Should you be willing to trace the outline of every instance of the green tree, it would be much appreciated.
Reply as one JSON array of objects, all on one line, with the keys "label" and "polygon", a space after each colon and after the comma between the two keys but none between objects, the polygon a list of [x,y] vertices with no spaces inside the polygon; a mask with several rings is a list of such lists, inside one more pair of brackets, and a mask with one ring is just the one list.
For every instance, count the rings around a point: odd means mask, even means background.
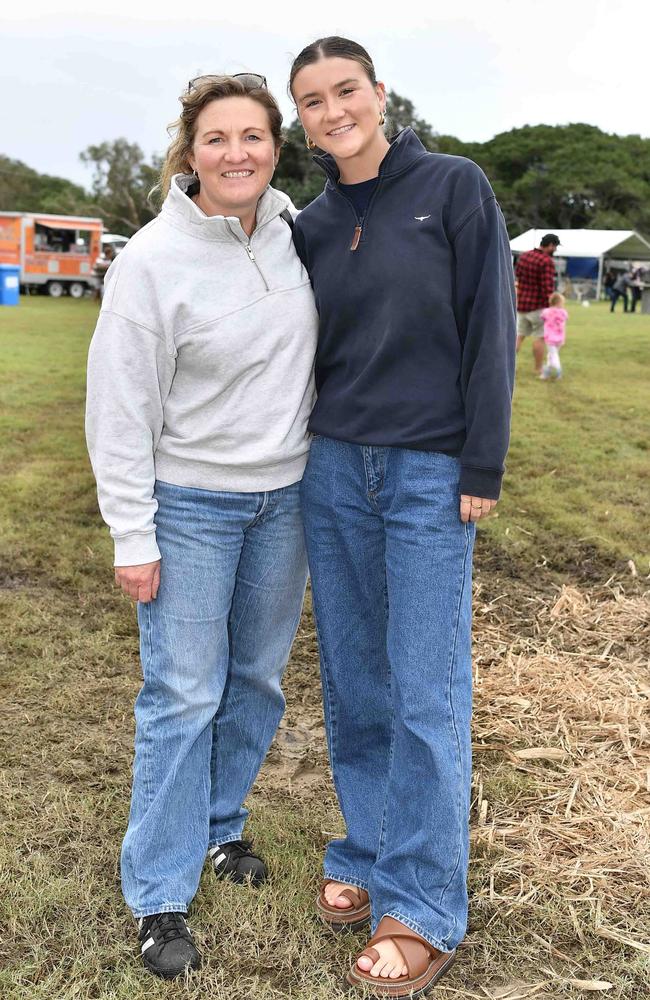
[{"label": "green tree", "polygon": [[39,173],[20,161],[0,154],[0,211],[10,211],[89,215],[96,214],[96,208],[87,192],[81,187],[63,178]]},{"label": "green tree", "polygon": [[488,172],[512,228],[518,229],[534,227],[583,228],[588,224],[593,213],[594,202],[588,181],[590,167],[588,163],[589,155],[584,146],[593,147],[594,136],[585,132],[590,126],[575,125],[558,127],[542,125],[532,127],[528,126],[498,135],[480,147],[479,160]]},{"label": "green tree", "polygon": [[635,136],[619,136],[606,133],[594,126],[582,123],[559,126],[527,126],[502,133],[485,143],[463,143],[453,137],[438,136],[439,151],[470,157],[484,169],[491,181],[504,212],[511,236],[529,228],[612,228],[635,229],[650,235],[650,140]]},{"label": "green tree", "polygon": [[313,161],[314,151],[307,148],[304,131],[297,116],[285,131],[285,140],[278,165],[274,174],[273,185],[288,194],[297,207],[303,208],[322,192],[325,182],[325,174]]},{"label": "green tree", "polygon": [[108,228],[133,233],[156,216],[156,206],[149,199],[149,193],[157,182],[161,166],[160,158],[154,157],[151,163],[146,163],[143,151],[137,143],[129,143],[124,137],[90,146],[79,155],[83,163],[93,168],[92,192]]},{"label": "green tree", "polygon": [[[525,126],[499,134],[485,143],[468,143],[448,135],[437,135],[429,124],[418,116],[411,101],[391,91],[387,103],[388,134],[410,124],[429,150],[471,158],[485,170],[503,209],[511,237],[529,228],[572,228],[635,229],[650,237],[650,140],[634,135],[618,137],[587,124]],[[147,162],[140,147],[122,138],[88,147],[81,155],[82,161],[94,169],[92,194],[64,179],[39,173],[19,161],[0,155],[0,209],[102,216],[107,228],[132,233],[156,215],[157,206],[148,200],[149,191],[155,186],[161,164],[157,157]],[[325,177],[313,160],[313,152],[306,148],[303,129],[297,116],[286,129],[286,139],[273,184],[288,193],[298,207],[304,207],[322,191]]]},{"label": "green tree", "polygon": [[408,99],[391,90],[387,95],[386,113],[387,131],[389,135],[394,135],[406,127],[412,127],[423,144],[430,152],[438,150],[437,136],[430,124],[416,115],[414,104]]}]

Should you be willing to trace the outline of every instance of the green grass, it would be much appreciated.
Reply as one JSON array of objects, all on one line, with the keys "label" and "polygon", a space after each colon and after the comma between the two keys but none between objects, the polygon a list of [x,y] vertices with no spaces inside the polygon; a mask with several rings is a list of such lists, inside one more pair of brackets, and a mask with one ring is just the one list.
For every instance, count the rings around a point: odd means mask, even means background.
[{"label": "green grass", "polygon": [[610,314],[606,303],[586,308],[571,304],[566,346],[561,350],[565,377],[559,382],[541,382],[533,376],[531,346],[525,341],[518,359],[512,433],[503,497],[498,509],[499,517],[488,525],[488,536],[509,558],[571,571],[595,556],[597,562],[618,568],[632,558],[643,575],[650,571],[650,547],[647,533],[642,527],[649,512],[648,493],[650,482],[650,393],[647,381],[650,364],[650,316]]},{"label": "green grass", "polygon": [[[139,1000],[157,997],[222,1000],[343,1000],[340,982],[351,955],[364,939],[334,940],[319,929],[311,914],[323,845],[340,821],[325,769],[313,625],[307,607],[288,673],[287,725],[315,733],[305,758],[273,750],[252,798],[252,832],[271,865],[273,881],[255,896],[204,878],[193,911],[193,926],[206,958],[206,967],[189,985],[161,983],[143,974],[135,955],[133,926],[120,897],[118,856],[128,810],[133,701],[139,685],[136,626],[132,606],[112,589],[111,544],[97,511],[94,485],[83,441],[84,359],[97,312],[95,303],[34,297],[0,311],[0,634],[0,817],[0,997],[5,1000]],[[481,530],[478,562],[482,580],[492,568],[511,581],[604,579],[632,558],[642,573],[648,572],[647,509],[648,462],[644,436],[650,423],[650,397],[643,392],[650,352],[650,316],[609,316],[601,306],[571,310],[563,383],[546,385],[532,378],[528,344],[519,360],[511,455],[499,516]],[[485,899],[486,857],[479,852],[472,864],[473,926],[463,958],[436,996],[473,998],[504,984],[545,978],[538,967],[552,962],[518,920]],[[589,936],[585,945],[573,940],[562,909],[550,899],[536,909],[534,926],[586,966],[617,980],[610,997],[637,999],[648,981],[640,956]],[[485,775],[487,799],[515,804],[530,793],[529,779],[501,764]],[[582,995],[567,989],[534,993],[537,997]]]},{"label": "green grass", "polygon": [[[575,573],[624,568],[630,558],[644,576],[650,569],[650,546],[644,524],[648,513],[650,398],[647,375],[650,368],[650,316],[610,314],[605,303],[588,309],[571,306],[567,342],[562,354],[565,373],[562,382],[541,382],[533,376],[529,343],[524,344],[518,362],[511,443],[503,494],[495,516],[482,529],[482,549],[506,565]],[[3,491],[0,541],[16,565],[25,560],[70,583],[95,559],[107,561],[109,549],[106,533],[97,521],[94,487],[85,453],[82,429],[85,357],[96,314],[95,303],[33,297],[0,312],[3,369],[0,373],[0,432],[2,436]],[[46,493],[49,499],[33,518],[34,500]],[[27,538],[22,529],[27,520],[31,524]]]}]

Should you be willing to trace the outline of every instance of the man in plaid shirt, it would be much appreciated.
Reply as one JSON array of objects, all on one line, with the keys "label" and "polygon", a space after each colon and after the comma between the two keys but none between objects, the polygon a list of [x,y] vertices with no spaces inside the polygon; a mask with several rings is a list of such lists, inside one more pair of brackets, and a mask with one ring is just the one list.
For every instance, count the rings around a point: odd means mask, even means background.
[{"label": "man in plaid shirt", "polygon": [[548,306],[550,294],[555,290],[555,268],[552,258],[560,242],[556,235],[549,233],[543,237],[538,248],[522,254],[517,262],[515,271],[517,294],[517,352],[527,336],[532,336],[533,354],[536,374],[541,374],[544,357],[544,326],[540,311]]}]

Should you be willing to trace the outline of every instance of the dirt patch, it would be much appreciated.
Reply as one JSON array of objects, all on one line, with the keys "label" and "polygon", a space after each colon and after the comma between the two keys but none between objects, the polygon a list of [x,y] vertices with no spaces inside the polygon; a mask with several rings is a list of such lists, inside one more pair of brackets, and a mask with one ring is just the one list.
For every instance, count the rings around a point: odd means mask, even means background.
[{"label": "dirt patch", "polygon": [[625,561],[603,553],[596,546],[571,539],[562,541],[562,545],[558,548],[556,539],[552,544],[539,547],[548,552],[548,556],[539,556],[539,562],[531,564],[530,558],[515,557],[500,546],[497,540],[479,532],[477,536],[475,550],[475,574],[509,580],[516,586],[522,585],[526,590],[535,585],[536,580],[546,588],[549,583],[559,583],[568,580],[585,585],[597,585],[611,577],[619,577],[623,580],[630,576]]},{"label": "dirt patch", "polygon": [[0,567],[0,591],[19,590],[30,586],[35,583],[27,573],[12,571]]},{"label": "dirt patch", "polygon": [[257,786],[261,795],[272,801],[277,796],[296,795],[321,797],[330,793],[325,735],[321,712],[301,711],[301,721],[292,724],[285,716],[261,771]]}]

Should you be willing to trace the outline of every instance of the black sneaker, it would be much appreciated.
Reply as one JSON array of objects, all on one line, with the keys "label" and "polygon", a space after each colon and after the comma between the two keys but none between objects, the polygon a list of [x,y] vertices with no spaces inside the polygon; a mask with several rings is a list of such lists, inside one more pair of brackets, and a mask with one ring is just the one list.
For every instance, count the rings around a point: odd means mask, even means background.
[{"label": "black sneaker", "polygon": [[139,919],[139,937],[141,944],[141,951],[144,964],[154,974],[164,979],[172,979],[183,975],[187,970],[198,969],[201,964],[201,957],[193,942],[191,932],[182,913],[177,912],[155,914]]},{"label": "black sneaker", "polygon": [[252,841],[237,840],[220,846],[216,845],[209,849],[208,854],[212,862],[215,874],[219,880],[229,878],[240,885],[249,882],[254,886],[259,886],[267,879],[268,873],[264,861],[252,852]]}]

